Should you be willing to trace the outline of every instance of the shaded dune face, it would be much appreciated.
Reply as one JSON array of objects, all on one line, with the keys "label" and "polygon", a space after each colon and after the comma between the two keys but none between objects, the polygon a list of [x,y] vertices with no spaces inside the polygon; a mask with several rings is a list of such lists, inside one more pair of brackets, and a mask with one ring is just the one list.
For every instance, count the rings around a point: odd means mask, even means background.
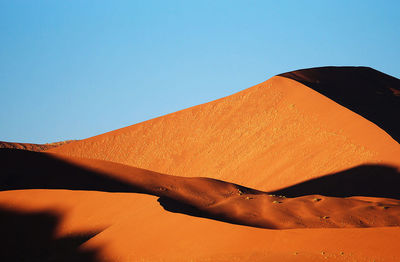
[{"label": "shaded dune face", "polygon": [[[300,197],[292,198],[261,191],[214,179],[197,177],[191,178],[166,175],[123,165],[104,161],[66,157],[56,155],[16,150],[8,150],[2,149],[0,153],[3,171],[0,177],[1,190],[32,189],[59,189],[138,193],[153,195],[159,197],[158,202],[167,211],[243,225],[274,229],[336,227],[357,227],[400,226],[400,200],[376,199],[370,197],[396,196],[400,197],[393,184],[399,182],[399,173],[389,167],[379,166],[362,168],[357,174],[363,176],[367,176],[376,171],[390,171],[387,175],[392,176],[392,180],[386,180],[380,184],[386,191],[374,191],[376,185],[369,183],[362,183],[360,187],[364,187],[365,198],[336,198],[343,195],[344,189],[340,186],[335,189],[330,188],[331,197],[316,195],[312,190],[316,192],[320,189],[318,185],[308,186],[309,194]],[[292,188],[285,189],[290,193]],[[367,192],[374,192],[373,196]],[[346,171],[351,174],[353,170]],[[329,177],[335,177],[334,173]]]},{"label": "shaded dune face", "polygon": [[386,198],[400,199],[400,192],[399,188],[400,182],[400,174],[398,168],[392,166],[378,165],[363,165],[335,173],[326,175],[306,181],[272,192],[273,194],[284,195],[288,197],[296,197],[317,194],[327,196],[340,197],[363,196]]},{"label": "shaded dune face", "polygon": [[320,68],[304,69],[281,74],[279,76],[285,77],[299,82],[307,86],[349,109],[376,124],[388,133],[395,140],[400,143],[400,123],[399,119],[400,107],[400,80],[368,67],[322,67]]}]

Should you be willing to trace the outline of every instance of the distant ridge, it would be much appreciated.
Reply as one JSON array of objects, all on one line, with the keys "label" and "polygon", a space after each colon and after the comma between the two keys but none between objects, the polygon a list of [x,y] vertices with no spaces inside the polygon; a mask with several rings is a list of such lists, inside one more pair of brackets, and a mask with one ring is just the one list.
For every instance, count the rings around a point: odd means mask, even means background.
[{"label": "distant ridge", "polygon": [[8,142],[0,141],[0,148],[4,148],[17,149],[32,151],[40,152],[63,145],[73,142],[78,140],[68,140],[64,141],[56,142],[51,143],[41,144],[23,143],[13,142]]},{"label": "distant ridge", "polygon": [[289,78],[299,82],[307,86],[371,121],[383,129],[397,141],[400,143],[400,80],[369,67],[333,67],[322,67],[298,70],[281,74],[279,76]]}]

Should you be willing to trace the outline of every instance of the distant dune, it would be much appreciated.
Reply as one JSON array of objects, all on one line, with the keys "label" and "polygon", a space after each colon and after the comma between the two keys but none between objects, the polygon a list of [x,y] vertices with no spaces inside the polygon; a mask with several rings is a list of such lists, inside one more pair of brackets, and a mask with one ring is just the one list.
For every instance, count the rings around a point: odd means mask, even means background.
[{"label": "distant dune", "polygon": [[57,142],[44,144],[40,144],[22,143],[8,142],[0,141],[0,149],[3,148],[18,149],[32,151],[40,152],[66,144],[70,143],[78,140],[67,140],[65,141]]},{"label": "distant dune", "polygon": [[400,261],[398,246],[400,231],[400,129],[397,115],[400,110],[400,80],[367,67],[325,67],[293,71],[276,76],[260,84],[230,96],[90,138],[48,148],[35,145],[3,142],[0,151],[0,212],[1,234],[0,257],[2,261],[307,261]]}]

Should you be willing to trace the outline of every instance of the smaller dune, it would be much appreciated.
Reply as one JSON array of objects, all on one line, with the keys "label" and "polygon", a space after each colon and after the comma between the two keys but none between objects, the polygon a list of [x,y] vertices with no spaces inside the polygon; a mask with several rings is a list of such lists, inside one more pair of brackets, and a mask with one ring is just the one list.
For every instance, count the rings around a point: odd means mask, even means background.
[{"label": "smaller dune", "polygon": [[159,196],[158,202],[167,211],[243,225],[273,229],[314,228],[332,228],[400,226],[400,200],[394,199],[363,196],[343,197],[331,197],[319,195],[308,195],[289,198],[210,178],[194,177],[181,177],[168,175],[106,161],[69,157],[54,154],[5,149],[1,149],[0,154],[0,164],[2,171],[0,178],[0,190],[33,189],[59,189],[141,193]]}]

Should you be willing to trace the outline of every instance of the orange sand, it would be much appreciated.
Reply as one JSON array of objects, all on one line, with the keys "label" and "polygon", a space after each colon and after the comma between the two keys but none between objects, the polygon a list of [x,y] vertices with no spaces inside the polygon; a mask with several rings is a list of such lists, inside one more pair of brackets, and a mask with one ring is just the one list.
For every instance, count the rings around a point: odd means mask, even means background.
[{"label": "orange sand", "polygon": [[[83,256],[86,261],[366,261],[400,261],[398,247],[400,227],[327,229],[312,229],[272,230],[236,225],[208,219],[167,212],[158,204],[155,197],[147,195],[130,193],[113,193],[60,190],[19,190],[17,191],[7,191],[0,193],[0,204],[7,212],[18,210],[23,215],[37,213],[50,215],[55,214],[58,219],[51,240],[58,242],[62,248],[63,239],[89,235],[87,241],[77,242],[74,252],[68,252],[76,254],[70,261],[75,261]],[[22,236],[27,237],[36,227],[41,228],[45,227],[39,222],[23,221],[29,226]],[[2,236],[14,236],[16,228],[8,226],[1,230]],[[8,249],[1,254],[15,254],[19,252],[11,249],[15,247],[5,243],[1,246]],[[31,245],[43,248],[43,253],[49,252],[42,243],[32,241]],[[56,246],[57,254],[62,254],[63,249],[58,250]],[[94,254],[88,258],[92,251]],[[7,230],[13,231],[7,234]]]}]

